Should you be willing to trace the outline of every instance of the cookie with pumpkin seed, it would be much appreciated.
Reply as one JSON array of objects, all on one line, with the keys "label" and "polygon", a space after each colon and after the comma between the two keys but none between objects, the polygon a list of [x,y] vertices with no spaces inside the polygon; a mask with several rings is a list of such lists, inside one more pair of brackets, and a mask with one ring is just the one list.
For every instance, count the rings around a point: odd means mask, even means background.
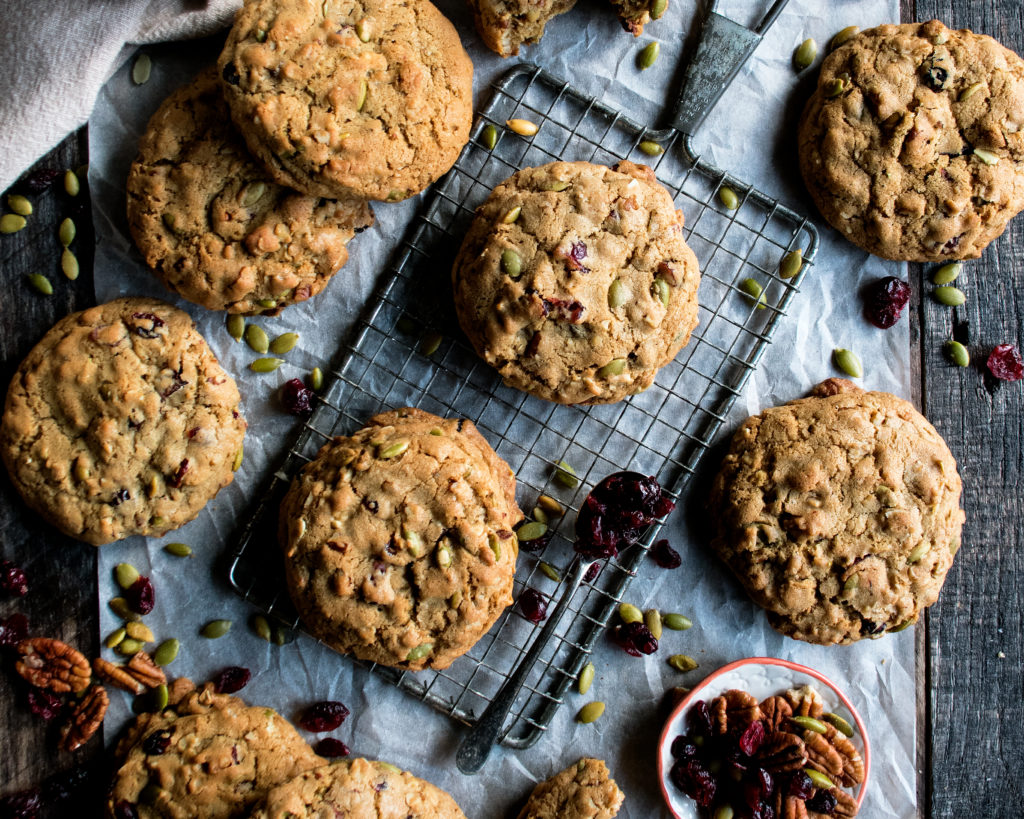
[{"label": "cookie with pumpkin seed", "polygon": [[472,647],[510,603],[518,548],[514,527],[523,517],[515,501],[515,477],[470,421],[443,418],[408,407],[373,416],[365,428],[327,443],[294,479],[280,507],[279,542],[284,551],[286,580],[293,601],[307,629],[332,648],[368,661],[405,669],[444,668]]},{"label": "cookie with pumpkin seed", "polygon": [[564,770],[537,785],[519,814],[517,819],[612,819],[617,815],[624,800],[624,795],[611,776],[606,764],[601,760],[593,758],[582,758]]},{"label": "cookie with pumpkin seed", "polygon": [[659,370],[684,347],[697,323],[699,273],[696,257],[683,240],[683,216],[649,167],[624,161],[612,168],[585,162],[558,162],[521,170],[497,187],[478,210],[454,263],[452,275],[458,321],[479,355],[498,371],[507,384],[544,399],[565,404],[615,402],[649,387]]},{"label": "cookie with pumpkin seed", "polygon": [[477,30],[487,46],[501,56],[506,57],[518,55],[521,46],[538,42],[544,34],[546,24],[555,16],[568,12],[574,7],[576,0],[468,0]]},{"label": "cookie with pumpkin seed", "polygon": [[253,159],[232,125],[213,66],[167,98],[150,120],[128,175],[127,210],[130,231],[147,264],[168,288],[205,308],[245,314],[275,314],[288,305],[304,301],[319,293],[348,259],[347,245],[354,235],[373,223],[373,213],[365,200],[332,200],[307,196],[272,182],[263,168]]}]

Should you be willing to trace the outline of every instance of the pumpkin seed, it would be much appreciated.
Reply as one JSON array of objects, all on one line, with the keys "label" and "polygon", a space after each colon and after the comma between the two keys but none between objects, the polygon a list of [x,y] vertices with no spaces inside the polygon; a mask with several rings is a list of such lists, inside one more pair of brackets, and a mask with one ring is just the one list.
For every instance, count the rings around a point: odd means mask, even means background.
[{"label": "pumpkin seed", "polygon": [[496,561],[500,561],[502,554],[499,537],[494,533],[488,533],[488,544],[494,556]]},{"label": "pumpkin seed", "polygon": [[483,130],[482,135],[483,143],[488,150],[493,150],[496,146],[498,139],[498,129],[492,124],[488,124]]},{"label": "pumpkin seed", "polygon": [[932,279],[933,283],[937,285],[947,285],[956,280],[962,271],[963,265],[959,262],[952,262],[941,266],[934,273]]},{"label": "pumpkin seed", "polygon": [[828,53],[833,51],[850,40],[860,32],[860,28],[855,25],[851,25],[842,29],[833,36],[830,41],[827,49]]},{"label": "pumpkin seed", "polygon": [[555,583],[560,583],[561,577],[556,568],[550,564],[542,561],[538,567],[543,574]]},{"label": "pumpkin seed", "polygon": [[288,628],[282,625],[278,624],[274,626],[273,635],[273,643],[278,646],[283,646],[294,641],[294,633]]},{"label": "pumpkin seed", "polygon": [[153,642],[155,637],[151,629],[142,622],[131,622],[126,625],[126,632],[128,637],[146,643]]},{"label": "pumpkin seed", "polygon": [[363,18],[356,23],[355,28],[356,33],[361,42],[368,42],[371,36],[372,28],[368,19],[367,18]]},{"label": "pumpkin seed", "polygon": [[114,597],[108,603],[109,608],[121,619],[129,622],[141,620],[141,616],[132,610],[125,598],[121,597]]},{"label": "pumpkin seed", "polygon": [[735,813],[733,807],[727,804],[723,804],[718,807],[713,815],[712,819],[734,819]]},{"label": "pumpkin seed", "polygon": [[122,589],[127,590],[139,579],[140,573],[134,566],[128,563],[117,563],[114,569],[114,576],[117,583]]},{"label": "pumpkin seed", "polygon": [[559,517],[564,514],[564,510],[560,503],[556,500],[547,495],[541,494],[538,498],[537,502],[538,506],[554,516]]},{"label": "pumpkin seed", "polygon": [[754,300],[756,309],[766,309],[766,302],[763,289],[759,283],[754,278],[746,278],[740,282],[739,287],[747,296]]},{"label": "pumpkin seed", "polygon": [[46,277],[38,273],[27,276],[28,283],[37,291],[41,294],[47,296],[52,295],[53,291],[52,283]]},{"label": "pumpkin seed", "polygon": [[58,230],[58,238],[63,247],[69,247],[75,237],[77,232],[75,223],[70,217],[66,217],[61,223]]},{"label": "pumpkin seed", "polygon": [[816,59],[818,50],[816,42],[813,38],[807,38],[794,50],[792,61],[794,69],[798,72],[801,72],[812,65]]},{"label": "pumpkin seed", "polygon": [[119,643],[115,650],[123,656],[132,656],[142,650],[144,645],[140,640],[127,637]]},{"label": "pumpkin seed", "polygon": [[324,378],[322,370],[318,367],[314,367],[310,373],[308,379],[308,384],[310,388],[316,392],[318,392],[322,389],[324,382]]},{"label": "pumpkin seed", "polygon": [[548,529],[547,525],[536,521],[524,523],[516,532],[517,537],[520,542],[530,542],[541,538],[546,534]]},{"label": "pumpkin seed", "polygon": [[986,165],[993,166],[999,162],[1000,157],[993,152],[982,148],[974,148],[973,154]]},{"label": "pumpkin seed", "polygon": [[642,613],[637,606],[624,602],[619,604],[618,611],[619,615],[622,621],[627,624],[642,622],[644,618]]},{"label": "pumpkin seed", "polygon": [[721,203],[729,210],[735,210],[739,208],[740,204],[739,197],[733,189],[727,186],[721,186],[718,192],[718,197]]},{"label": "pumpkin seed", "polygon": [[566,180],[559,180],[549,180],[541,184],[541,189],[545,191],[557,192],[561,192],[569,188],[570,182]]},{"label": "pumpkin seed", "polygon": [[609,309],[616,309],[626,303],[632,296],[628,286],[623,283],[621,279],[615,279],[609,287],[608,296]]},{"label": "pumpkin seed", "polygon": [[167,684],[159,684],[152,692],[152,705],[155,712],[159,712],[163,710],[167,707],[169,700],[169,690]]},{"label": "pumpkin seed", "polygon": [[439,568],[446,569],[452,566],[453,558],[451,549],[441,543],[436,549],[436,558]]},{"label": "pumpkin seed", "polygon": [[430,435],[437,437],[443,437],[444,433],[441,429],[437,428],[430,429]]},{"label": "pumpkin seed", "polygon": [[531,513],[532,519],[546,525],[550,523],[547,515],[541,507],[534,507]]},{"label": "pumpkin seed", "polygon": [[910,564],[915,564],[921,561],[931,548],[931,544],[924,542],[917,545],[910,553],[907,558],[907,562]]},{"label": "pumpkin seed", "polygon": [[355,109],[358,112],[364,108],[368,94],[368,84],[365,79],[361,81],[359,93],[357,97]]},{"label": "pumpkin seed", "polygon": [[448,602],[450,607],[456,609],[459,607],[462,601],[462,592],[459,590],[457,590],[449,597]]},{"label": "pumpkin seed", "polygon": [[889,629],[887,633],[899,633],[913,625],[915,625],[917,621],[916,616],[907,620],[893,628]]},{"label": "pumpkin seed", "polygon": [[292,332],[288,332],[277,337],[270,343],[269,352],[278,355],[286,354],[294,348],[299,338],[299,334]]},{"label": "pumpkin seed", "polygon": [[822,720],[834,726],[840,733],[849,738],[854,736],[854,729],[851,724],[838,714],[831,712],[827,712],[822,715]]},{"label": "pumpkin seed", "polygon": [[592,662],[588,662],[581,670],[578,679],[578,693],[582,695],[586,694],[591,687],[595,677],[595,667]]},{"label": "pumpkin seed", "polygon": [[625,371],[627,362],[625,358],[616,358],[601,367],[596,371],[595,375],[600,378],[607,378],[619,375]]},{"label": "pumpkin seed", "polygon": [[802,268],[803,264],[803,251],[801,247],[786,254],[780,263],[779,272],[780,277],[787,280],[793,278],[798,275]]},{"label": "pumpkin seed", "polygon": [[245,329],[245,317],[239,314],[229,314],[226,318],[226,328],[231,338],[236,342],[242,339]]},{"label": "pumpkin seed", "polygon": [[968,367],[970,363],[970,356],[966,347],[958,341],[953,340],[949,340],[944,343],[944,351],[947,358],[953,363],[960,367]]},{"label": "pumpkin seed", "polygon": [[421,353],[426,356],[430,356],[437,352],[444,338],[440,333],[431,332],[424,335],[421,345]]},{"label": "pumpkin seed", "polygon": [[657,59],[660,53],[660,43],[657,41],[652,41],[641,50],[637,57],[637,66],[641,71],[646,70],[653,66]]},{"label": "pumpkin seed", "polygon": [[858,356],[849,349],[838,348],[833,351],[833,359],[836,366],[844,373],[853,378],[859,378],[863,376],[863,368],[860,360]]},{"label": "pumpkin seed", "polygon": [[261,43],[266,41],[268,35],[268,31],[262,28],[258,28],[255,34],[255,40]]},{"label": "pumpkin seed", "polygon": [[27,222],[24,216],[16,214],[4,214],[0,219],[0,233],[5,234],[12,234],[21,230],[26,226]]},{"label": "pumpkin seed", "polygon": [[790,721],[799,727],[819,734],[824,734],[829,730],[826,724],[810,716],[790,716]]},{"label": "pumpkin seed", "polygon": [[675,613],[662,614],[662,621],[664,626],[670,629],[682,631],[687,630],[692,627],[693,623],[689,618],[683,615]]},{"label": "pumpkin seed", "polygon": [[605,703],[600,701],[595,701],[583,706],[576,715],[576,721],[583,724],[589,724],[594,722],[602,716],[605,710]]},{"label": "pumpkin seed", "polygon": [[33,207],[30,201],[25,196],[13,194],[8,196],[8,205],[15,214],[25,217],[30,216],[33,212]]},{"label": "pumpkin seed", "polygon": [[655,0],[652,4],[649,12],[652,19],[656,20],[660,18],[665,12],[667,10],[668,0]]},{"label": "pumpkin seed", "polygon": [[408,662],[412,662],[420,660],[429,655],[433,648],[433,643],[423,643],[410,650],[406,658]]},{"label": "pumpkin seed", "polygon": [[264,195],[267,189],[267,185],[262,181],[256,181],[246,186],[241,197],[241,203],[243,207],[249,208],[256,204]]},{"label": "pumpkin seed", "polygon": [[503,251],[500,258],[500,266],[502,271],[513,279],[518,279],[522,271],[520,255],[514,250],[509,248]]},{"label": "pumpkin seed", "polygon": [[200,635],[209,639],[217,639],[226,635],[230,630],[233,624],[232,620],[224,619],[217,619],[209,622],[200,629]]},{"label": "pumpkin seed", "polygon": [[250,625],[254,633],[259,637],[268,643],[272,641],[272,635],[269,622],[265,616],[261,614],[254,614],[250,621]]},{"label": "pumpkin seed", "polygon": [[133,83],[138,86],[145,84],[150,79],[152,67],[152,61],[148,54],[144,53],[139,53],[135,59],[131,71],[131,78]]},{"label": "pumpkin seed", "polygon": [[252,362],[249,366],[250,370],[257,373],[267,373],[272,372],[281,366],[285,360],[278,358],[261,358]]},{"label": "pumpkin seed", "polygon": [[232,471],[236,473],[241,466],[243,461],[244,455],[244,443],[239,448],[235,455],[232,465]]},{"label": "pumpkin seed", "polygon": [[652,294],[662,303],[665,308],[668,308],[671,298],[671,288],[667,281],[659,276],[653,280],[652,287]]},{"label": "pumpkin seed", "polygon": [[822,789],[829,790],[835,788],[835,783],[826,775],[810,767],[806,767],[802,770],[811,780],[815,787]]},{"label": "pumpkin seed", "polygon": [[561,460],[557,463],[554,475],[554,480],[567,488],[572,489],[576,488],[579,484],[579,480],[573,467],[564,460]]},{"label": "pumpkin seed", "polygon": [[640,141],[638,146],[639,150],[646,155],[653,157],[658,156],[664,153],[664,149],[658,142],[650,140]]},{"label": "pumpkin seed", "polygon": [[950,285],[937,287],[933,292],[933,295],[938,302],[944,305],[953,307],[963,305],[966,301],[966,294],[958,288]]},{"label": "pumpkin seed", "polygon": [[402,535],[406,542],[409,552],[415,557],[419,557],[423,551],[423,540],[419,533],[403,525],[402,531]]},{"label": "pumpkin seed", "polygon": [[520,215],[522,210],[521,206],[515,206],[515,207],[506,212],[502,219],[503,224],[512,224],[516,222]]},{"label": "pumpkin seed", "polygon": [[277,300],[270,298],[258,299],[256,303],[259,307],[266,309],[274,309],[277,305]]},{"label": "pumpkin seed", "polygon": [[663,621],[660,613],[657,609],[651,608],[644,613],[644,623],[653,636],[659,640],[662,638],[663,631],[662,626]]},{"label": "pumpkin seed", "polygon": [[64,175],[64,187],[65,191],[69,196],[74,197],[78,195],[81,187],[79,179],[73,170],[68,169]]},{"label": "pumpkin seed", "polygon": [[270,340],[267,333],[260,327],[254,324],[251,324],[245,327],[244,336],[246,343],[254,352],[262,354],[268,352]]},{"label": "pumpkin seed", "polygon": [[827,98],[833,98],[838,96],[843,93],[846,87],[846,84],[843,78],[837,77],[830,81],[824,88],[824,93]]},{"label": "pumpkin seed", "polygon": [[976,82],[965,89],[961,92],[958,98],[958,102],[964,102],[969,99],[985,87],[985,83],[980,82]]},{"label": "pumpkin seed", "polygon": [[389,444],[378,449],[378,458],[386,460],[395,458],[403,454],[409,447],[409,441],[405,440],[401,440]]},{"label": "pumpkin seed", "polygon": [[120,627],[113,632],[104,640],[104,644],[107,648],[114,649],[127,637],[127,631],[125,627]]},{"label": "pumpkin seed", "polygon": [[74,253],[68,248],[64,248],[61,257],[61,269],[66,278],[73,281],[78,278],[80,271],[80,265]]},{"label": "pumpkin seed", "polygon": [[670,656],[667,663],[673,668],[680,672],[685,673],[692,671],[699,667],[699,663],[693,658],[687,655],[679,654]]},{"label": "pumpkin seed", "polygon": [[530,120],[518,118],[506,120],[506,125],[515,133],[522,136],[533,136],[538,132],[539,126]]},{"label": "pumpkin seed", "polygon": [[852,591],[858,588],[860,583],[859,573],[854,573],[848,577],[843,586],[844,591]]},{"label": "pumpkin seed", "polygon": [[167,544],[163,547],[164,551],[173,556],[181,558],[190,557],[193,552],[192,548],[187,544],[179,542],[173,542]]}]

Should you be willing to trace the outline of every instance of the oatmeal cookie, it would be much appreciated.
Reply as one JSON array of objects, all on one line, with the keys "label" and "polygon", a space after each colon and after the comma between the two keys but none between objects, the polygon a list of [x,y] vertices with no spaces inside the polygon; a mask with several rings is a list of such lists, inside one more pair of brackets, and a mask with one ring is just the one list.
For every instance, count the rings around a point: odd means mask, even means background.
[{"label": "oatmeal cookie", "polygon": [[612,778],[604,761],[592,758],[582,759],[535,787],[528,801],[519,814],[518,819],[611,819],[617,815],[625,796]]},{"label": "oatmeal cookie", "polygon": [[611,0],[619,16],[623,28],[635,36],[641,36],[646,24],[663,16],[669,6],[667,0]]},{"label": "oatmeal cookie", "polygon": [[577,0],[469,0],[477,30],[488,47],[503,57],[516,56],[521,46],[538,42],[543,35],[546,24],[554,17],[572,9]]}]

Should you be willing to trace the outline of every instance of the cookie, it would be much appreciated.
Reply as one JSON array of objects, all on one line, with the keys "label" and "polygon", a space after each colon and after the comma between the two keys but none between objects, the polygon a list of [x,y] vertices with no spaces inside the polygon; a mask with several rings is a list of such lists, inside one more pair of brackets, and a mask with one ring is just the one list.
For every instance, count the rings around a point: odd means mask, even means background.
[{"label": "cookie", "polygon": [[252,151],[276,181],[314,196],[398,201],[419,192],[450,168],[468,139],[472,116],[472,65],[452,24],[427,0],[316,0],[248,0],[237,16],[218,63],[231,115]]},{"label": "cookie", "polygon": [[756,602],[767,610],[770,624],[789,637],[820,644],[848,643],[911,625],[937,597],[960,543],[964,512],[960,509],[961,483],[953,457],[937,431],[908,402],[884,392],[866,392],[843,379],[830,379],[817,387],[811,397],[797,400],[747,419],[738,430],[711,491],[709,513],[717,528],[712,544]]},{"label": "cookie", "polygon": [[635,36],[641,36],[646,24],[663,16],[668,7],[668,0],[611,0],[619,16],[623,28]]},{"label": "cookie", "polygon": [[417,409],[400,409],[373,416],[364,429],[326,444],[294,480],[280,507],[279,539],[285,554],[286,580],[294,603],[307,628],[332,648],[375,663],[409,669],[444,668],[471,648],[510,603],[518,548],[513,528],[523,517],[515,502],[515,479],[509,467],[495,453],[470,421],[440,418]]},{"label": "cookie", "polygon": [[16,487],[28,505],[67,535],[97,545],[132,535],[160,536],[193,519],[207,502],[233,479],[233,465],[242,445],[246,424],[238,411],[240,395],[233,379],[224,371],[187,314],[163,302],[144,298],[122,298],[63,318],[43,338],[21,364],[10,385],[0,429],[0,452]]},{"label": "cookie", "polygon": [[625,796],[610,775],[605,763],[601,760],[589,758],[582,759],[547,780],[538,784],[531,794],[527,803],[519,814],[518,819],[611,819],[617,815]]},{"label": "cookie", "polygon": [[871,253],[891,260],[930,261],[976,258],[1024,206],[1024,61],[991,38],[965,30],[951,31],[935,20],[921,24],[885,25],[862,32],[825,58],[816,90],[805,107],[799,129],[799,159],[803,178],[818,209],[829,223],[851,241]]},{"label": "cookie", "polygon": [[478,210],[453,266],[454,294],[459,323],[476,351],[509,385],[550,401],[566,404],[614,402],[650,386],[658,370],[676,356],[697,324],[699,273],[696,258],[682,238],[683,216],[648,167],[621,161],[614,169],[585,162],[557,162],[520,171],[498,186]]},{"label": "cookie", "polygon": [[214,819],[243,816],[273,788],[324,763],[285,719],[268,707],[247,705],[238,698],[213,692],[211,683],[187,695],[177,707],[138,718],[141,725],[130,728],[128,734],[138,741],[123,751],[106,804],[106,815],[114,819],[130,816],[146,819],[160,817]]},{"label": "cookie", "polygon": [[356,758],[336,762],[308,771],[270,791],[262,805],[251,814],[252,819],[317,819],[328,816],[345,817],[352,819],[466,819],[464,814],[450,795],[433,785],[387,763]]},{"label": "cookie", "polygon": [[506,57],[517,55],[521,46],[538,42],[544,34],[546,24],[554,17],[572,10],[576,0],[468,0],[477,30],[487,46],[501,56]]},{"label": "cookie", "polygon": [[363,200],[338,201],[306,196],[271,182],[262,167],[253,160],[231,123],[213,66],[170,96],[156,111],[139,143],[139,154],[130,169],[127,186],[127,209],[130,231],[147,264],[168,287],[190,301],[210,309],[241,313],[276,313],[289,304],[304,301],[320,292],[348,258],[346,246],[351,237],[373,223],[373,213]]}]

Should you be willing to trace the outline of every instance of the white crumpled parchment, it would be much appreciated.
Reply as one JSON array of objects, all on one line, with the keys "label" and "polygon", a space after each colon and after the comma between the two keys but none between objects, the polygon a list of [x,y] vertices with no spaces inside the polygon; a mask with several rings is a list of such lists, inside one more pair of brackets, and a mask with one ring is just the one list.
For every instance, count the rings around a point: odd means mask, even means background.
[{"label": "white crumpled parchment", "polygon": [[[163,97],[216,57],[220,40],[149,47],[154,72],[146,86],[135,87],[125,66],[106,84],[90,122],[90,180],[97,226],[96,289],[101,302],[126,293],[168,298],[191,314],[225,367],[238,379],[249,427],[244,464],[233,482],[191,523],[161,540],[134,538],[101,549],[99,595],[105,601],[117,593],[110,571],[117,562],[129,561],[155,580],[157,606],[147,620],[159,639],[176,636],[183,645],[169,672],[200,680],[228,665],[245,665],[255,676],[243,693],[250,702],[272,706],[292,719],[310,701],[339,698],[353,714],[336,734],[358,754],[385,759],[449,790],[471,819],[513,816],[533,785],[585,754],[604,758],[627,796],[622,819],[669,816],[659,794],[654,754],[661,725],[658,706],[667,687],[691,684],[726,662],[758,654],[788,659],[817,668],[842,686],[867,722],[873,755],[870,787],[862,816],[916,816],[914,640],[912,631],[847,647],[821,648],[776,635],[725,568],[688,534],[685,510],[672,515],[663,533],[685,557],[681,569],[665,572],[646,560],[626,596],[638,605],[689,614],[696,626],[685,633],[666,632],[662,652],[636,660],[602,640],[595,649],[596,681],[586,700],[572,693],[539,743],[524,752],[498,748],[477,776],[460,775],[453,759],[464,730],[455,723],[304,636],[282,649],[259,640],[245,624],[254,610],[233,592],[215,563],[293,431],[293,419],[278,410],[272,396],[279,384],[329,360],[388,262],[421,198],[398,204],[376,205],[377,224],[352,241],[350,262],[321,295],[261,323],[271,335],[296,330],[302,338],[282,369],[271,375],[255,375],[246,368],[253,354],[224,331],[224,317],[171,296],[146,270],[126,231],[124,185],[138,136]],[[863,283],[881,275],[906,275],[904,266],[873,258],[840,239],[815,213],[802,188],[795,162],[795,129],[800,107],[813,83],[814,70],[797,77],[790,66],[792,51],[807,36],[824,46],[831,34],[850,23],[865,27],[899,19],[897,0],[792,0],[695,138],[706,159],[815,219],[822,241],[815,263],[720,437],[730,434],[745,415],[805,394],[818,381],[837,374],[829,360],[833,347],[853,348],[865,362],[864,386],[910,396],[908,321],[881,332],[862,319],[857,292]],[[684,41],[697,22],[695,0],[672,0],[667,14],[636,39],[623,32],[610,8],[583,3],[551,23],[543,41],[520,55],[639,120],[657,124],[678,78]],[[478,106],[489,100],[489,84],[514,64],[483,48],[462,0],[444,0],[440,8],[455,22],[476,67],[474,86]],[[732,18],[749,25],[768,4],[734,0],[719,5]],[[572,720],[579,706],[595,697],[608,703],[604,717],[583,727]],[[637,51],[653,38],[661,42],[661,55],[653,67],[641,73],[634,64]],[[666,665],[665,656],[679,652],[697,657],[702,668],[683,677]],[[201,625],[216,617],[235,621],[228,636],[213,641],[197,636]],[[107,738],[130,716],[128,699],[114,694]],[[187,541],[196,552],[189,560],[170,557],[161,548],[168,541]],[[100,622],[105,635],[119,624],[104,605]],[[700,477],[690,484],[690,494],[707,491]]]}]

